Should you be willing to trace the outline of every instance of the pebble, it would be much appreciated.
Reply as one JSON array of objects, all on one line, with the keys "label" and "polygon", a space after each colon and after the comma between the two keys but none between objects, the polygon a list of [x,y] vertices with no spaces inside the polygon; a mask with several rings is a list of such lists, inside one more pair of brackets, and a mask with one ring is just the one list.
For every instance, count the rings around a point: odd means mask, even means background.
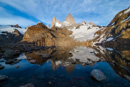
[{"label": "pebble", "polygon": [[16,68],[19,68],[21,66],[17,65]]},{"label": "pebble", "polygon": [[32,83],[28,83],[28,84],[21,86],[19,87],[35,87]]}]

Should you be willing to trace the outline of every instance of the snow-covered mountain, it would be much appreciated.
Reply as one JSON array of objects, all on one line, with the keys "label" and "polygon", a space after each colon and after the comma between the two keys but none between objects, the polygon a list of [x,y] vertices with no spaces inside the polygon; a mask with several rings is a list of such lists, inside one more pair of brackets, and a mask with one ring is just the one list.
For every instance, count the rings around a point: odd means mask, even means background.
[{"label": "snow-covered mountain", "polygon": [[[128,8],[124,10],[119,12],[113,19],[108,26],[105,27],[101,26],[97,26],[96,24],[92,23],[85,23],[85,22],[77,24],[75,23],[69,23],[69,21],[64,20],[66,21],[61,22],[55,18],[55,21],[53,25],[56,27],[61,28],[65,27],[66,28],[70,31],[72,31],[72,35],[71,33],[70,37],[77,41],[82,42],[86,42],[90,41],[94,44],[93,45],[97,43],[104,43],[112,41],[120,40],[124,41],[126,39],[130,38],[130,32],[129,34],[130,28],[130,7],[128,7]],[[71,16],[68,17],[71,18],[74,22],[74,19],[71,14]],[[122,42],[120,41],[120,43],[124,43]]]},{"label": "snow-covered mountain", "polygon": [[54,17],[53,16],[52,22],[52,26],[60,28],[66,28],[70,31],[72,31],[72,34],[69,36],[72,38],[76,41],[80,42],[84,42],[93,40],[96,36],[95,33],[98,31],[103,29],[103,27],[99,26],[98,26],[95,24],[91,22],[89,23],[84,22],[76,24],[72,15],[70,14],[67,16],[65,21],[61,22]]},{"label": "snow-covered mountain", "polygon": [[10,32],[10,33],[14,32],[15,28],[16,29],[22,34],[24,34],[26,31],[26,29],[23,29],[19,27],[15,27],[14,25],[0,25],[0,34],[2,34],[2,32]]},{"label": "snow-covered mountain", "polygon": [[[44,43],[45,46],[45,44],[47,45],[48,43],[49,46],[53,44],[54,45],[60,45],[60,46],[64,44],[64,45],[70,44],[68,45],[77,44],[78,41],[78,44],[88,43],[86,44],[91,43],[89,44],[94,45],[97,43],[101,43],[112,42],[125,43],[130,44],[130,23],[130,7],[118,13],[110,23],[109,25],[104,27],[105,26],[99,26],[91,22],[89,23],[84,22],[80,23],[75,23],[75,21],[74,17],[70,14],[65,18],[65,21],[61,22],[54,17],[53,16],[52,23],[52,24],[50,28],[46,27],[44,24],[40,23],[39,23],[36,25],[31,26],[26,29],[23,29],[18,26],[19,25],[10,26],[4,25],[0,26],[0,35],[1,33],[6,31],[8,32],[12,32],[16,29],[22,34],[24,34],[23,42],[24,41],[30,42],[29,41],[36,43],[40,45]],[[39,42],[40,41],[42,42]]]},{"label": "snow-covered mountain", "polygon": [[103,29],[96,32],[95,34],[99,35],[100,36],[95,39],[94,38],[94,42],[99,43],[103,43],[114,42],[116,45],[117,43],[121,45],[122,43],[125,44],[130,44],[130,39],[129,41],[130,37],[130,7],[128,7],[128,8],[119,12],[113,19],[107,27],[103,28]]},{"label": "snow-covered mountain", "polygon": [[0,25],[0,47],[6,46],[12,44],[14,44],[21,41],[23,37],[24,32],[25,34],[26,29],[22,29],[19,25]]}]

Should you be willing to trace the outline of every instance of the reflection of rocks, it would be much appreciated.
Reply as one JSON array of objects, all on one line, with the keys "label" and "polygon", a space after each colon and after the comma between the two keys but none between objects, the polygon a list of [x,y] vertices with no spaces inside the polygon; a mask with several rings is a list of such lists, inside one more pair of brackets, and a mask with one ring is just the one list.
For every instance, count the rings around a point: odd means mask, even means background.
[{"label": "reflection of rocks", "polygon": [[96,51],[90,48],[82,47],[73,48],[75,49],[64,47],[57,47],[55,48],[50,48],[42,50],[36,51],[34,51],[30,53],[26,53],[25,56],[27,57],[27,61],[34,64],[36,63],[40,65],[44,64],[47,60],[47,64],[50,60],[51,62],[52,68],[55,72],[56,68],[57,68],[61,66],[63,66],[69,74],[70,73],[73,71],[73,70],[76,64],[80,64],[84,66],[87,64],[90,65],[92,65],[101,60],[98,59],[100,58],[98,58],[94,55],[94,51]]},{"label": "reflection of rocks", "polygon": [[33,63],[38,63],[40,65],[44,63],[44,61],[45,63],[47,59],[51,57],[49,56],[53,53],[54,49],[55,48],[50,48],[48,49],[36,51],[30,52],[32,53],[26,53],[25,56],[27,57],[27,61],[30,61],[28,62],[35,64]]},{"label": "reflection of rocks", "polygon": [[121,51],[119,52],[115,51],[112,53],[109,52],[110,58],[107,60],[111,63],[110,64],[115,71],[117,73],[122,77],[123,77],[129,80],[130,82],[130,79],[126,78],[129,77],[130,77],[130,71],[129,73],[130,67],[129,68],[130,64],[130,61],[129,63],[130,59],[130,54],[129,56],[130,52],[130,51]]},{"label": "reflection of rocks", "polygon": [[30,63],[35,64],[37,63],[37,61],[32,59],[33,60],[28,60]]},{"label": "reflection of rocks", "polygon": [[39,54],[39,56],[42,56],[44,58],[49,58],[51,56],[47,54]]},{"label": "reflection of rocks", "polygon": [[[122,77],[128,79],[130,82],[129,76],[130,78],[130,71],[129,73],[130,67],[129,68],[130,64],[130,51],[125,49],[124,47],[120,48],[120,47],[116,50],[108,48],[110,49],[107,48],[107,51],[106,49],[101,47],[96,47],[98,48],[94,48],[100,53],[97,53],[96,56],[100,57],[98,58],[103,58],[107,61],[108,61],[111,66],[116,73]],[[96,49],[99,48],[101,49]],[[129,48],[128,46],[127,48]]]},{"label": "reflection of rocks", "polygon": [[91,71],[91,76],[98,81],[102,81],[106,79],[106,77],[103,72],[97,69],[95,69]]}]

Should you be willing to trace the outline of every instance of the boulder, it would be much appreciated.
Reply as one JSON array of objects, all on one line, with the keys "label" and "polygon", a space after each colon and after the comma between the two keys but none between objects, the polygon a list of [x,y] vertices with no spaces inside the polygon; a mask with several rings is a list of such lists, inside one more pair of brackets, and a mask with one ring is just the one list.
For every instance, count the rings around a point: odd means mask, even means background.
[{"label": "boulder", "polygon": [[103,72],[98,69],[95,69],[91,71],[91,75],[94,79],[98,81],[102,81],[106,79],[106,77]]},{"label": "boulder", "polygon": [[17,52],[14,51],[10,49],[8,49],[4,52],[4,56],[7,57],[12,57],[18,54],[17,53]]},{"label": "boulder", "polygon": [[4,75],[0,75],[0,81],[3,81],[8,79],[8,76]]}]

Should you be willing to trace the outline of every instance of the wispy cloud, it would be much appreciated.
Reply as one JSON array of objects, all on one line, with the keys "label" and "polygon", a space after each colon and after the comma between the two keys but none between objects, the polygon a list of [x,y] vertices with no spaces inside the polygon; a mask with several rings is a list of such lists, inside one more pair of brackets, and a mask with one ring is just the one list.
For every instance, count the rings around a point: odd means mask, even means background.
[{"label": "wispy cloud", "polygon": [[[68,13],[72,13],[72,14],[75,18],[76,22],[87,21],[95,22],[96,24],[103,25],[107,25],[118,12],[126,8],[130,5],[130,0],[95,0],[97,1],[93,0],[1,0],[0,2],[3,3],[4,3],[15,8],[20,11],[29,15],[39,20],[48,24],[50,24],[53,17],[54,16],[61,21],[63,21]],[[23,16],[21,15],[15,15],[18,16]],[[27,22],[26,22],[27,24],[29,23]],[[2,17],[1,14],[0,16]],[[20,17],[23,18],[25,17]],[[29,19],[24,19],[27,20]]]},{"label": "wispy cloud", "polygon": [[22,26],[27,27],[25,26],[36,24],[36,22],[29,20],[23,17],[14,15],[9,13],[8,12],[7,10],[1,7],[0,8],[0,13],[1,11],[0,18],[0,25],[9,25],[16,24],[20,24],[20,26]]}]

